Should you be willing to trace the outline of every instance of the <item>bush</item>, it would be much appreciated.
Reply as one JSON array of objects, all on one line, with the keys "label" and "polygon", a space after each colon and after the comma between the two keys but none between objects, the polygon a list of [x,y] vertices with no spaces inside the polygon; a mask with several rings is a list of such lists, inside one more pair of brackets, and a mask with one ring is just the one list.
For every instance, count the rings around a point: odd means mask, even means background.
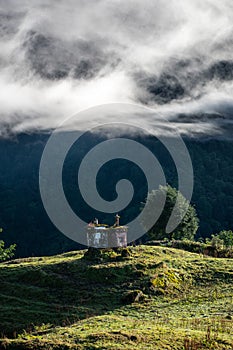
[{"label": "bush", "polygon": [[[13,257],[14,256],[14,252],[16,247],[16,245],[14,244],[7,248],[5,248],[5,244],[3,240],[0,240],[0,262],[3,261],[7,260]],[[0,228],[0,232],[4,231],[2,229],[2,228]]]},{"label": "bush", "polygon": [[220,235],[212,235],[212,238],[210,242],[212,246],[213,247],[217,249],[223,249],[224,245],[224,241],[218,236]]},{"label": "bush", "polygon": [[227,230],[225,230],[221,231],[218,235],[219,237],[223,242],[225,247],[227,247],[232,248],[233,246],[233,232],[231,230],[225,231]]}]

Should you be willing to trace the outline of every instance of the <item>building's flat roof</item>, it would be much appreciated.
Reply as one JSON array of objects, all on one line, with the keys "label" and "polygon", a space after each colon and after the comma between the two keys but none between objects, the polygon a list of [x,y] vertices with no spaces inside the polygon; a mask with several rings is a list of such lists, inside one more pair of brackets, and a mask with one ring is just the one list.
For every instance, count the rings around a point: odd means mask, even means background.
[{"label": "building's flat roof", "polygon": [[100,230],[98,229],[104,230],[109,229],[109,228],[102,226],[97,226],[99,227],[94,227],[95,230]]}]

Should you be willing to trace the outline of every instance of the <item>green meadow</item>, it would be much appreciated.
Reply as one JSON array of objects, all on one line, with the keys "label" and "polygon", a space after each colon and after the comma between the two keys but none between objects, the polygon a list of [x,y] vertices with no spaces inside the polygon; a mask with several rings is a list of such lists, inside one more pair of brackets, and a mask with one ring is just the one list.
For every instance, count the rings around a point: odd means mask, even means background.
[{"label": "green meadow", "polygon": [[102,349],[126,350],[197,349],[233,349],[233,259],[225,259],[209,257],[172,248],[141,245],[117,251],[102,251],[99,255],[91,257],[83,254],[87,251],[77,251],[49,257],[17,259],[0,264],[0,349],[39,350],[39,349],[54,350],[83,349],[87,350]]}]

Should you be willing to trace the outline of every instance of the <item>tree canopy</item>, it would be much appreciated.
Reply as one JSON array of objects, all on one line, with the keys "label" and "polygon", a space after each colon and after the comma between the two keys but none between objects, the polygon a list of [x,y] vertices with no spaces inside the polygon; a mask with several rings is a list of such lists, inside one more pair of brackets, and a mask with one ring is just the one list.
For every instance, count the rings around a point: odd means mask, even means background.
[{"label": "tree canopy", "polygon": [[[149,215],[153,215],[153,211],[156,206],[161,202],[161,198],[166,197],[165,204],[162,212],[159,218],[148,232],[148,237],[150,240],[173,239],[179,240],[186,239],[193,240],[198,229],[199,221],[197,216],[195,208],[189,203],[181,193],[174,188],[169,185],[164,186],[160,186],[159,189],[153,191],[148,194],[147,200],[150,204],[143,219],[143,224],[146,228],[146,223]],[[177,202],[176,218],[181,219],[184,213],[185,213],[184,217],[176,228],[170,233],[166,232],[166,227],[176,202]]]}]

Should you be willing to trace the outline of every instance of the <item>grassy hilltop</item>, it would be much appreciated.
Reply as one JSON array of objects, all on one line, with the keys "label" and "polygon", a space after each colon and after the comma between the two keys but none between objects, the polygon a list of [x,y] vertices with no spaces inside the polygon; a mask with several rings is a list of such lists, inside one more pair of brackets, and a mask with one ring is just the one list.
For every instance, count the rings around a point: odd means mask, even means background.
[{"label": "grassy hilltop", "polygon": [[233,259],[212,258],[171,248],[144,246],[139,246],[124,251],[121,255],[114,252],[105,252],[94,260],[83,259],[84,251],[73,252],[50,257],[20,259],[0,264],[0,349],[57,349],[83,349],[88,350],[103,349],[133,349],[159,349],[233,349]]}]

